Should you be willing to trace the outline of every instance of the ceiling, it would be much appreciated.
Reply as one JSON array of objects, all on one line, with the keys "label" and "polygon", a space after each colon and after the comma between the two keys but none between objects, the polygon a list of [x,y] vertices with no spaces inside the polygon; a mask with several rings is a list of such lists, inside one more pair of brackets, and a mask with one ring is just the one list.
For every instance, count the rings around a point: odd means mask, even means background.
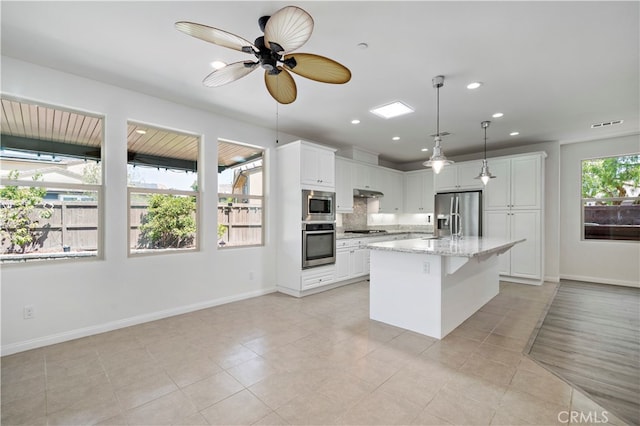
[{"label": "ceiling", "polygon": [[[397,164],[427,159],[433,144],[432,134],[436,133],[436,91],[430,82],[435,75],[445,75],[444,87],[440,88],[440,131],[451,133],[443,138],[443,149],[449,157],[483,150],[482,120],[493,121],[487,131],[488,150],[548,141],[565,143],[638,133],[640,110],[640,19],[639,2],[479,2],[375,2],[309,1],[291,2],[199,1],[111,2],[1,1],[1,54],[189,105],[272,129],[275,138],[276,116],[279,132],[338,147],[355,146],[380,154],[383,159]],[[211,89],[202,85],[203,78],[211,72],[210,61],[219,60],[230,63],[254,57],[186,36],[173,28],[176,21],[187,20],[226,30],[251,41],[261,34],[256,20],[292,3],[304,9],[314,18],[315,26],[310,40],[297,51],[324,55],[349,67],[353,79],[345,85],[323,84],[294,75],[299,94],[294,104],[277,106],[265,88],[261,68],[226,86]],[[399,99],[415,109],[413,114],[386,120],[369,113],[369,109]],[[592,128],[591,124],[622,120],[622,124]],[[481,88],[471,91],[465,86],[472,81],[483,81]],[[503,118],[491,118],[495,112],[505,113]],[[359,48],[358,43],[368,43],[368,49]],[[351,119],[359,119],[361,124],[351,125]]]}]

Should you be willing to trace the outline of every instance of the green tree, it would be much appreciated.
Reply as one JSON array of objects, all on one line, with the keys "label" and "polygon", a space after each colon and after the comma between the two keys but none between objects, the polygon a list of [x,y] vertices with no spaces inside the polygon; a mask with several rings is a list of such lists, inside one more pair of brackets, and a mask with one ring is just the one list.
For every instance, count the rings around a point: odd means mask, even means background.
[{"label": "green tree", "polygon": [[628,197],[627,188],[636,188],[640,187],[640,155],[631,155],[627,156],[605,158],[583,161],[582,166],[582,198],[588,198],[613,197]]},{"label": "green tree", "polygon": [[[36,187],[22,187],[11,185],[0,188],[0,197],[1,203],[0,210],[1,230],[3,235],[2,243],[9,239],[10,246],[7,251],[25,253],[34,249],[38,239],[42,237],[43,232],[38,230],[40,223],[34,216],[44,219],[50,218],[54,210],[50,207],[43,206],[38,213],[33,211],[41,205],[47,189]],[[19,173],[16,169],[9,173],[8,179],[18,181]],[[32,179],[36,181],[42,178],[42,174],[35,174]]]},{"label": "green tree", "polygon": [[185,197],[166,194],[155,194],[149,197],[148,211],[143,218],[143,222],[140,227],[141,235],[141,239],[138,245],[144,245],[144,241],[149,241],[154,248],[181,248],[187,246],[193,242],[196,230],[196,223],[195,218],[196,206],[195,197]]}]

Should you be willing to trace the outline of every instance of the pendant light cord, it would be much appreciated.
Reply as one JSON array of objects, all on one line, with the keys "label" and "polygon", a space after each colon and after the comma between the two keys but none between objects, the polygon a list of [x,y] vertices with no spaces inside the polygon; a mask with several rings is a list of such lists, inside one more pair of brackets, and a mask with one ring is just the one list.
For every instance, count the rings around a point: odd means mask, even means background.
[{"label": "pendant light cord", "polygon": [[484,158],[486,161],[486,156],[487,138],[487,127],[484,127]]},{"label": "pendant light cord", "polygon": [[[279,142],[279,103],[277,99],[276,101],[276,144],[280,143]],[[276,88],[278,95],[279,93],[279,79],[277,75],[276,76]]]},{"label": "pendant light cord", "polygon": [[438,137],[440,136],[439,129],[439,92],[440,88],[438,85],[437,90],[437,127],[436,136]]}]

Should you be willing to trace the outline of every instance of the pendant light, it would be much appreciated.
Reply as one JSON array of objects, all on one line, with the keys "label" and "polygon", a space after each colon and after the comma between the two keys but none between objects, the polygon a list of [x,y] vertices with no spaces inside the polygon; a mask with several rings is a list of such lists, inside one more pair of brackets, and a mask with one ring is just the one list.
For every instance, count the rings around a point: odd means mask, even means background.
[{"label": "pendant light", "polygon": [[432,155],[429,160],[423,163],[424,166],[433,168],[434,173],[438,174],[445,165],[449,165],[455,163],[447,158],[442,152],[441,145],[441,139],[439,129],[439,90],[444,84],[444,76],[439,76],[433,77],[432,82],[433,87],[437,89],[437,129],[435,139],[435,144]]},{"label": "pendant light", "polygon": [[487,137],[486,133],[488,128],[490,124],[490,120],[481,122],[481,126],[484,130],[484,158],[482,161],[481,171],[479,175],[474,179],[480,179],[485,186],[489,181],[491,179],[496,178],[496,176],[492,175],[489,170],[488,163],[486,157],[486,151]]}]

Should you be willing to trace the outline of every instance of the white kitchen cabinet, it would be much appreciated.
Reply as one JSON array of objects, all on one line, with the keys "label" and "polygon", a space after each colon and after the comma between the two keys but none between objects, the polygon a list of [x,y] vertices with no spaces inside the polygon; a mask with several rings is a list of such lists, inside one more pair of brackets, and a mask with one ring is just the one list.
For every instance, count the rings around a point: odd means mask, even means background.
[{"label": "white kitchen cabinet", "polygon": [[434,208],[434,192],[433,183],[434,175],[431,170],[419,170],[421,171],[406,172],[404,175],[404,213],[432,213]]},{"label": "white kitchen cabinet", "polygon": [[525,209],[539,209],[541,205],[542,188],[541,184],[542,174],[542,154],[494,159],[489,159],[490,171],[497,177],[490,180],[484,191],[484,202],[486,210]]},{"label": "white kitchen cabinet", "polygon": [[353,196],[352,173],[352,163],[349,161],[340,157],[335,157],[336,193],[336,213],[353,213]]},{"label": "white kitchen cabinet", "polygon": [[352,180],[353,188],[360,189],[379,190],[379,178],[378,171],[379,167],[363,163],[353,162],[352,165]]},{"label": "white kitchen cabinet", "polygon": [[332,190],[335,189],[335,155],[333,150],[307,144],[301,144],[301,166],[300,171],[301,183],[311,189],[318,187],[327,188]]},{"label": "white kitchen cabinet", "polygon": [[336,252],[335,275],[336,281],[341,281],[346,280],[350,278],[350,258],[351,254],[350,252],[350,248],[337,248]]},{"label": "white kitchen cabinet", "polygon": [[481,181],[474,178],[480,173],[481,161],[471,161],[469,162],[456,163],[444,167],[439,174],[434,174],[435,188],[435,192],[482,189],[483,185]]},{"label": "white kitchen cabinet", "polygon": [[526,239],[524,243],[517,244],[509,251],[499,257],[501,279],[508,281],[541,284],[544,278],[543,230],[544,207],[543,209],[544,163],[545,153],[530,154],[489,159],[490,171],[497,177],[489,182],[484,190],[484,203],[485,217],[484,236],[513,239]]},{"label": "white kitchen cabinet", "polygon": [[404,197],[403,184],[403,173],[389,169],[379,168],[376,172],[378,176],[378,181],[380,182],[378,190],[379,190],[385,195],[378,200],[379,206],[378,213],[387,213],[398,214],[403,212],[403,201]]},{"label": "white kitchen cabinet", "polygon": [[350,264],[350,270],[352,277],[357,277],[369,274],[369,270],[367,262],[367,256],[370,250],[363,247],[356,247],[351,251]]},{"label": "white kitchen cabinet", "polygon": [[278,254],[276,268],[277,291],[299,297],[335,287],[335,265],[321,266],[309,269],[302,269],[302,234],[301,230],[302,208],[302,189],[325,191],[335,191],[335,180],[334,149],[305,141],[295,141],[277,147],[275,153],[277,167],[273,170],[276,174],[276,183],[273,193],[277,194],[279,202],[276,217],[276,232],[274,233]]},{"label": "white kitchen cabinet", "polygon": [[485,218],[485,235],[489,237],[503,238],[512,240],[525,239],[522,243],[517,244],[510,250],[498,257],[500,274],[506,276],[537,281],[541,280],[541,261],[542,257],[541,244],[541,212],[537,210],[518,210],[516,211],[487,211]]},{"label": "white kitchen cabinet", "polygon": [[330,265],[304,270],[301,272],[301,286],[302,290],[307,290],[327,285],[335,282],[335,265]]},{"label": "white kitchen cabinet", "polygon": [[335,267],[336,271],[335,276],[336,281],[342,281],[357,278],[369,274],[368,261],[368,255],[369,249],[366,249],[367,239],[343,239],[336,242],[336,262]]}]

